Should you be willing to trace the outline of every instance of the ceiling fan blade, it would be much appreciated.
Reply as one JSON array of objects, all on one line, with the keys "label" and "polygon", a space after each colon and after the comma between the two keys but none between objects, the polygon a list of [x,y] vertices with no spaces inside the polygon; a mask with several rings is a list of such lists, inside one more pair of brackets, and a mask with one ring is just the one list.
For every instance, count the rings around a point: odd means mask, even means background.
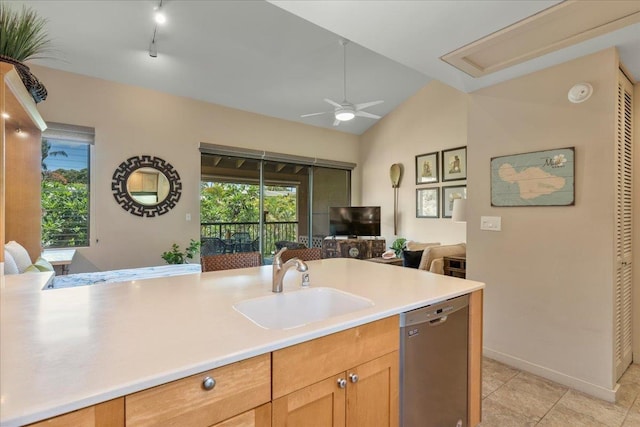
[{"label": "ceiling fan blade", "polygon": [[325,98],[324,101],[335,107],[340,108],[342,107],[342,105],[334,101],[327,98]]},{"label": "ceiling fan blade", "polygon": [[355,114],[355,116],[364,117],[375,119],[379,119],[382,117],[368,112],[362,111],[356,111]]},{"label": "ceiling fan blade", "polygon": [[301,118],[314,116],[321,115],[329,113],[333,113],[333,111],[329,112],[318,112],[314,113],[304,114],[300,116]]},{"label": "ceiling fan blade", "polygon": [[340,120],[336,120],[338,119],[334,120],[333,126],[338,126],[340,124]]},{"label": "ceiling fan blade", "polygon": [[379,101],[374,101],[365,103],[357,104],[354,106],[356,111],[357,111],[376,105],[380,104],[384,102],[383,100],[377,100]]}]

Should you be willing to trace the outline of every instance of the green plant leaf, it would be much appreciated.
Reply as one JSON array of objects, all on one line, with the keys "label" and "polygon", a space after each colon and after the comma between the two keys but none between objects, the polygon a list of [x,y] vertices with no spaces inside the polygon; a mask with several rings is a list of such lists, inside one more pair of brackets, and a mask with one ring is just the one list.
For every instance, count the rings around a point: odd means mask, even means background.
[{"label": "green plant leaf", "polygon": [[47,57],[43,55],[51,51],[51,41],[45,28],[47,20],[38,16],[33,9],[23,6],[20,12],[13,10],[4,2],[0,2],[0,55],[4,55],[20,62],[30,59],[41,59]]}]

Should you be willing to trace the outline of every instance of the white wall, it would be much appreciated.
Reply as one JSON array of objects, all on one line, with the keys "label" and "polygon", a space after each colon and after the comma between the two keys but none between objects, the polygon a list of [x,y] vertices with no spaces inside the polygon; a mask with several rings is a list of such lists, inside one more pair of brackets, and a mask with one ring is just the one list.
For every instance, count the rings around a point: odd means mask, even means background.
[{"label": "white wall", "polygon": [[[464,224],[454,223],[449,219],[416,218],[416,189],[448,186],[465,184],[466,180],[416,186],[415,156],[419,155],[467,145],[467,95],[438,81],[432,81],[361,136],[360,152],[362,180],[362,205],[380,205],[383,219],[382,232],[389,246],[396,237],[405,237],[409,240],[428,242],[457,243],[466,241]],[[398,236],[393,235],[393,191],[390,178],[390,166],[395,163],[401,163],[404,170],[399,190],[398,215]]]},{"label": "white wall", "polygon": [[[613,370],[614,183],[614,138],[618,59],[614,48],[604,51],[475,92],[470,96],[469,125],[468,265],[468,278],[486,282],[484,329],[485,354],[598,396],[612,400],[615,381]],[[490,161],[491,157],[565,147],[575,147],[575,207],[522,207],[500,208],[490,206]],[[567,90],[580,81],[590,82],[595,90],[591,99],[581,104],[572,104],[567,101]],[[480,215],[502,216],[502,232],[480,231],[479,226]]]},{"label": "white wall", "polygon": [[[49,98],[38,106],[44,120],[49,121],[94,127],[96,131],[93,171],[93,182],[92,240],[91,247],[80,249],[71,267],[71,272],[103,270],[164,264],[159,255],[175,242],[184,248],[190,238],[199,239],[199,193],[200,161],[199,144],[203,142],[351,162],[358,161],[358,136],[263,116],[141,88],[41,67],[33,67],[36,75],[48,88]],[[157,218],[139,218],[125,211],[114,200],[110,186],[112,174],[117,166],[129,156],[148,154],[160,157],[171,163],[181,176],[183,187],[182,196],[177,206],[170,212]],[[356,205],[360,198],[357,168],[353,175],[353,200]],[[189,222],[184,219],[188,212],[193,219]]]},{"label": "white wall", "polygon": [[[361,137],[362,204],[381,204],[385,221],[382,233],[389,239],[393,237],[392,222],[393,194],[389,178],[389,165],[400,161],[406,169],[400,192],[400,216],[399,235],[416,240],[452,243],[464,240],[466,228],[468,278],[485,282],[484,354],[600,397],[613,399],[615,384],[613,361],[614,187],[614,127],[618,59],[614,48],[466,95],[438,82],[431,82]],[[576,148],[576,204],[569,207],[547,207],[493,208],[490,203],[490,157],[572,146]],[[468,221],[466,226],[442,219],[415,219],[415,155],[464,145],[468,146]],[[595,87],[595,94],[588,102],[573,105],[566,100],[569,88],[579,81],[588,81]],[[480,231],[480,215],[502,216],[502,232]],[[425,187],[449,185],[442,183]]]}]

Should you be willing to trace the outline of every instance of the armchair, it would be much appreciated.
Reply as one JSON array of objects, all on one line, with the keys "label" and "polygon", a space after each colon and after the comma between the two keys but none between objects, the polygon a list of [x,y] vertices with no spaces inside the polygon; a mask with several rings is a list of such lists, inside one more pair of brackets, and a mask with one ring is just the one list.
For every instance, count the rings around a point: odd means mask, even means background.
[{"label": "armchair", "polygon": [[418,269],[426,270],[438,274],[444,274],[444,264],[443,257],[454,256],[466,256],[466,243],[458,243],[460,244],[451,245],[433,246],[425,248]]}]

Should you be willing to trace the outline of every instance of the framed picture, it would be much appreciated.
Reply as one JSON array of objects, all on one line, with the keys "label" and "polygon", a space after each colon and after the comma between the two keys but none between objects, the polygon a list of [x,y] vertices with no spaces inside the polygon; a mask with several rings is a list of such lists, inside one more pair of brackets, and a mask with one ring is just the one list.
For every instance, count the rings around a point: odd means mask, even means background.
[{"label": "framed picture", "polygon": [[439,165],[438,152],[431,153],[415,156],[416,174],[416,184],[420,184],[435,183],[439,182]]},{"label": "framed picture", "polygon": [[466,170],[467,163],[466,146],[442,151],[442,166],[443,170],[442,179],[443,182],[447,181],[462,180],[467,179],[467,168]]},{"label": "framed picture", "polygon": [[442,218],[451,218],[453,210],[453,203],[454,199],[458,198],[462,198],[466,199],[466,185],[460,185],[454,186],[442,187]]},{"label": "framed picture", "polygon": [[574,161],[575,153],[575,147],[565,148],[519,154],[492,158],[490,163],[491,167],[491,205],[504,207],[527,206],[569,206],[575,204],[575,165]]},{"label": "framed picture", "polygon": [[439,218],[439,187],[432,188],[416,189],[416,218]]}]

